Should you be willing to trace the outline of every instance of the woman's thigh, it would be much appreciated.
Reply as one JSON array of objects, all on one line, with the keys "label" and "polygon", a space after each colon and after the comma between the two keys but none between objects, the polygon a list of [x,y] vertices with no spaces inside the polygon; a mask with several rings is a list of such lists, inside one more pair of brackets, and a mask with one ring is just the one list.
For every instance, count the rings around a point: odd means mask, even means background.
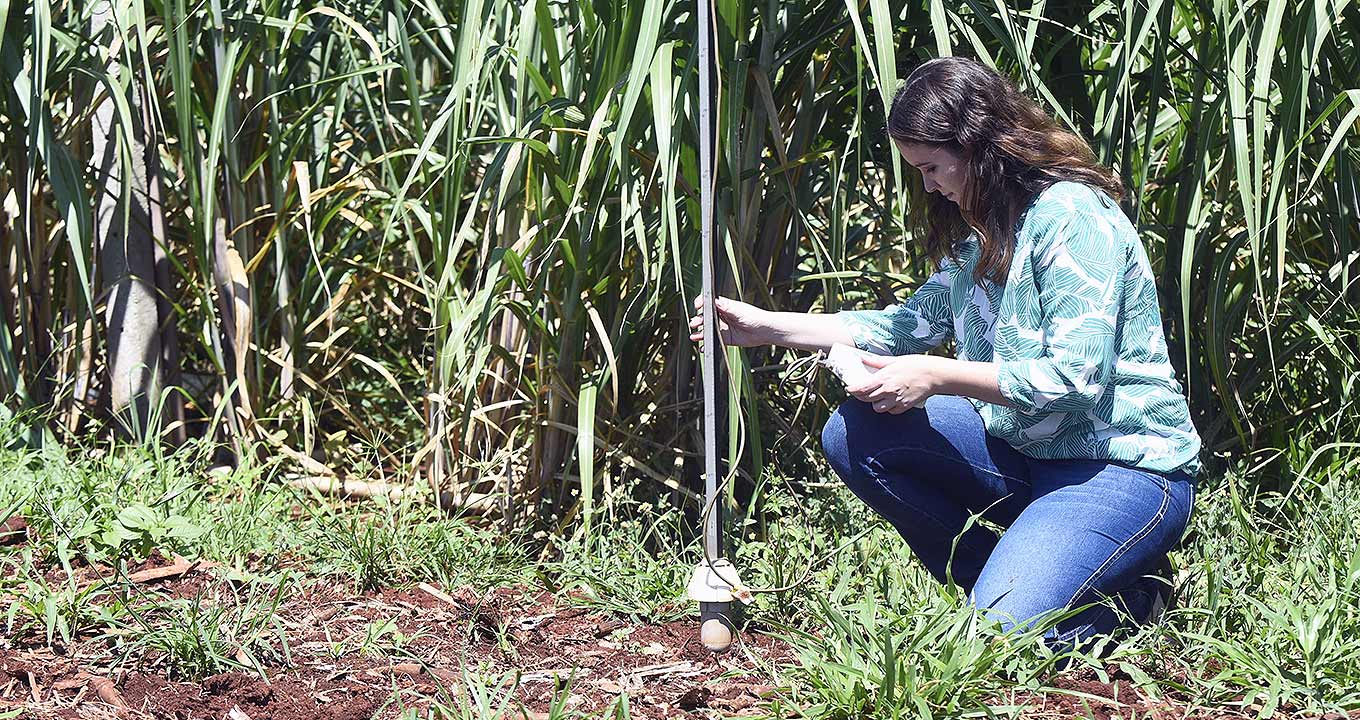
[{"label": "woman's thigh", "polygon": [[1151,569],[1178,542],[1186,527],[1193,502],[1193,481],[1182,474],[1167,476],[1100,461],[1031,461],[1034,498],[1004,534],[983,568],[972,594],[979,608],[992,608],[1004,623],[1023,623],[1047,611],[1082,605],[1122,590]]},{"label": "woman's thigh", "polygon": [[870,405],[852,398],[842,404],[824,426],[822,440],[829,462],[852,490],[896,525],[895,510],[911,514],[950,515],[942,521],[952,533],[957,533],[963,520],[955,518],[960,508],[974,514],[991,508],[984,517],[1007,526],[1029,500],[1028,460],[1004,441],[988,435],[976,410],[967,400],[956,396],[933,396],[921,407],[896,415],[875,412]]}]

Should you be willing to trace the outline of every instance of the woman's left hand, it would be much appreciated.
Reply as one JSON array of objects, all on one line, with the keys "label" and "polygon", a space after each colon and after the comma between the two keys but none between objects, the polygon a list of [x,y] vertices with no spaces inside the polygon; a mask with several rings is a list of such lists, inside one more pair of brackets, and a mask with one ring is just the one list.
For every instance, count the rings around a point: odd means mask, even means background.
[{"label": "woman's left hand", "polygon": [[910,409],[923,406],[928,398],[940,390],[940,377],[941,363],[948,359],[933,356],[912,354],[901,356],[870,356],[863,358],[864,365],[871,368],[878,368],[869,380],[861,384],[847,387],[847,392],[858,399],[870,404],[877,413],[900,414]]}]

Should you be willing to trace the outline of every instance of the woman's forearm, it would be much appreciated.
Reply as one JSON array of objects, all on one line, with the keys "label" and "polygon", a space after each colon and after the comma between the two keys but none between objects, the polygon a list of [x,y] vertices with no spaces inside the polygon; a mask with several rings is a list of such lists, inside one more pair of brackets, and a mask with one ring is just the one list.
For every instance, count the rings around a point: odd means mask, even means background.
[{"label": "woman's forearm", "polygon": [[766,320],[767,327],[766,340],[772,344],[787,347],[808,350],[827,350],[834,344],[854,345],[854,340],[844,322],[833,314],[827,313],[812,313],[778,312],[770,311]]},{"label": "woman's forearm", "polygon": [[940,358],[935,363],[933,382],[934,392],[969,397],[998,405],[1009,406],[1011,401],[1001,393],[998,380],[998,365],[993,363]]}]

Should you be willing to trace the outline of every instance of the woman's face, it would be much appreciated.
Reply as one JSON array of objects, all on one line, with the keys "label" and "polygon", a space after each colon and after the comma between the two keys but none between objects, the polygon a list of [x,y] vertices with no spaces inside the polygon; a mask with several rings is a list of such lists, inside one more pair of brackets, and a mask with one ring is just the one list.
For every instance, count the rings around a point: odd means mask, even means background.
[{"label": "woman's face", "polygon": [[927,192],[937,192],[961,207],[965,199],[966,171],[966,163],[962,155],[945,146],[903,142],[894,139],[896,147],[905,160],[921,172],[924,187]]}]

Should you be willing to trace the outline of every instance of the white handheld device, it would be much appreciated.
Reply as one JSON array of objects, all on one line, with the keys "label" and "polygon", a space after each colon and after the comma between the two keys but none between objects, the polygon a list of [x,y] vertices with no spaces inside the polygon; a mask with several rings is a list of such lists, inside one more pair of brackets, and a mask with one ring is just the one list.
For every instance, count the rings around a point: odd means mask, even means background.
[{"label": "white handheld device", "polygon": [[852,347],[838,343],[832,345],[827,356],[822,362],[831,368],[846,386],[861,384],[868,380],[874,371],[864,365],[861,359],[871,354]]}]

